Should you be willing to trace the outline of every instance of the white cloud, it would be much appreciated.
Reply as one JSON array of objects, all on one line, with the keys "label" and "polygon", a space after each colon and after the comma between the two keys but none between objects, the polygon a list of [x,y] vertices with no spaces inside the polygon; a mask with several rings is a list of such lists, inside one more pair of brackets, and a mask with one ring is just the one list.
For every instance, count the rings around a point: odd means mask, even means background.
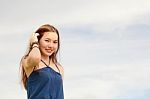
[{"label": "white cloud", "polygon": [[1,88],[6,90],[1,90],[2,95],[0,97],[7,99],[13,98],[14,99],[26,99],[26,93],[20,89],[18,82],[17,76],[19,64],[19,60],[21,56],[24,52],[26,47],[27,40],[30,33],[36,30],[41,24],[46,23],[54,24],[56,26],[61,29],[62,43],[62,47],[61,51],[62,63],[65,69],[65,89],[66,99],[82,99],[84,98],[89,99],[93,98],[94,99],[117,99],[117,97],[122,97],[127,95],[131,92],[131,97],[138,93],[140,98],[140,92],[147,93],[142,91],[150,89],[149,82],[150,71],[149,64],[149,55],[150,51],[149,44],[149,35],[148,30],[149,25],[150,1],[148,0],[104,0],[96,0],[92,1],[82,0],[69,0],[59,1],[57,0],[53,1],[49,0],[41,1],[30,1],[30,3],[25,1],[9,1],[9,3],[5,0],[5,2],[2,2],[0,7],[1,15],[2,16],[0,20],[2,24],[0,24],[1,33],[0,34],[0,43],[1,47],[0,52],[2,61],[1,64],[0,77],[2,77]]},{"label": "white cloud", "polygon": [[[136,95],[136,97],[140,97],[142,94],[143,96],[144,91],[150,88],[149,84],[149,69],[150,71],[149,65],[142,65],[142,68],[140,63],[140,65],[131,65],[127,64],[125,65],[121,65],[103,66],[97,65],[99,66],[92,65],[80,66],[80,68],[76,68],[76,66],[72,67],[69,67],[69,65],[66,69],[66,81],[65,86],[69,86],[65,88],[66,90],[66,94],[68,99],[80,99],[84,98],[91,99],[92,97],[95,99],[101,98],[104,99],[121,99],[118,97],[123,97],[122,95],[126,96],[128,92],[132,93],[130,97],[132,97],[132,94]],[[142,97],[143,99],[144,97],[144,96]]]}]

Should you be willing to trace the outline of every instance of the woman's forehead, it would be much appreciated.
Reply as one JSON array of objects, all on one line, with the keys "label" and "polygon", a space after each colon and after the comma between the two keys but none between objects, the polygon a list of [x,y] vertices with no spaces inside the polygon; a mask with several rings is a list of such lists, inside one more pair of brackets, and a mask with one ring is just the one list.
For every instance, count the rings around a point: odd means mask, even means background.
[{"label": "woman's forehead", "polygon": [[43,38],[51,39],[54,40],[58,40],[58,36],[56,32],[45,32],[43,36]]}]

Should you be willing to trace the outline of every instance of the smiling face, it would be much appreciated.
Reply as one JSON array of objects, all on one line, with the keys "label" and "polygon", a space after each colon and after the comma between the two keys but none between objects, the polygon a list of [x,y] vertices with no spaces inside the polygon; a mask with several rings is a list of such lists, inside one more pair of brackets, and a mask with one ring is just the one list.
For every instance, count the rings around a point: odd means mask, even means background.
[{"label": "smiling face", "polygon": [[42,56],[44,57],[48,57],[52,55],[53,53],[57,51],[58,47],[58,37],[57,33],[53,32],[45,32],[43,36],[42,37],[39,42],[39,46],[41,53]]}]

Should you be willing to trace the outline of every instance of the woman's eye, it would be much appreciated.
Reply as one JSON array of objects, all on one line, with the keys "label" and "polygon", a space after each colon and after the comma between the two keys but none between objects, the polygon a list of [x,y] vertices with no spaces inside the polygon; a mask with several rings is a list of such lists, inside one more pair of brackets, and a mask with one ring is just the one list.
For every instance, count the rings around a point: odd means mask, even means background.
[{"label": "woman's eye", "polygon": [[47,42],[49,42],[49,40],[44,40]]},{"label": "woman's eye", "polygon": [[57,41],[53,43],[59,43]]}]

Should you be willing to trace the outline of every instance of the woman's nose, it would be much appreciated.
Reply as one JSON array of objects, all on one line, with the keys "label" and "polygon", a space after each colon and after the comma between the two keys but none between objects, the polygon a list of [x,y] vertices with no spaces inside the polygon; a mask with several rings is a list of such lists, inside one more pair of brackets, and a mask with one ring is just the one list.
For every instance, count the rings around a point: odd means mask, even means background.
[{"label": "woman's nose", "polygon": [[51,41],[48,45],[48,47],[53,47],[53,43]]}]

